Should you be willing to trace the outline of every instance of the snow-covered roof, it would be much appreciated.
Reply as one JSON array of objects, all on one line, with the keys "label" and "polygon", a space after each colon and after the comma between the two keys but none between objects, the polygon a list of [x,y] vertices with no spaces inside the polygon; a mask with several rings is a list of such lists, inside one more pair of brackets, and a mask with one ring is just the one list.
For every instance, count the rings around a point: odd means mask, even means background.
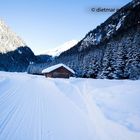
[{"label": "snow-covered roof", "polygon": [[42,69],[42,73],[48,73],[52,71],[61,67],[64,67],[65,68],[74,74],[75,72],[70,68],[64,64],[60,63],[61,64],[54,65],[43,70]]}]

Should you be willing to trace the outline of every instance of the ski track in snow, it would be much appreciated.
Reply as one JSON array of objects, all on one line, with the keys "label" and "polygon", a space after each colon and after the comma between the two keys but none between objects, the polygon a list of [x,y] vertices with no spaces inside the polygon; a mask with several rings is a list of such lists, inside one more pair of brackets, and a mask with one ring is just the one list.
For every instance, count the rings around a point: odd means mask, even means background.
[{"label": "ski track in snow", "polygon": [[[126,85],[132,85],[129,87],[134,87],[135,83],[127,81],[116,81],[102,80],[80,79],[51,79],[40,76],[35,76],[24,74],[10,73],[0,72],[0,140],[127,140],[136,140],[140,139],[140,132],[132,131],[125,126],[112,119],[107,118],[104,111],[102,110],[102,106],[97,105],[99,100],[101,104],[110,95],[115,99],[118,95],[114,94],[110,93],[106,93],[111,88],[115,89],[117,86]],[[136,92],[140,92],[139,88]],[[137,109],[140,109],[140,104]]]}]

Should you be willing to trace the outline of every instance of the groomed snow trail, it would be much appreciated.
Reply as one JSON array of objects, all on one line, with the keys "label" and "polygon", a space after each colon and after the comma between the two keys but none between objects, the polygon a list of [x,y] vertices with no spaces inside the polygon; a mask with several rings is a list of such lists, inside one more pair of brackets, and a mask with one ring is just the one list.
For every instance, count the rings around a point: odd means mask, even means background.
[{"label": "groomed snow trail", "polygon": [[51,79],[47,79],[43,77],[26,75],[22,75],[15,74],[15,78],[11,73],[11,76],[5,74],[5,78],[9,80],[4,84],[4,80],[0,82],[0,136],[0,140],[58,140],[67,140],[71,139],[75,140],[80,139],[82,140],[89,139],[88,132],[86,129],[86,123],[87,119],[84,113],[77,108],[65,95],[60,92],[54,83]]},{"label": "groomed snow trail", "polygon": [[[0,72],[0,140],[127,140],[136,140],[140,139],[140,122],[135,123],[131,116],[135,115],[139,120],[140,112],[140,105],[136,98],[134,103],[133,96],[140,97],[140,91],[139,87],[140,81],[136,82],[124,81],[123,82],[119,81],[99,80],[83,79],[51,79],[40,76],[34,76],[26,74],[16,73],[12,73]],[[113,91],[117,86],[122,88],[122,84],[126,88],[136,89],[131,97],[131,90],[129,100],[126,93],[126,98],[129,102],[133,101],[133,105],[127,105],[127,101],[125,104],[125,98],[120,94],[123,90],[117,91]],[[115,117],[110,118],[106,116],[110,116],[114,113],[112,108],[118,109],[119,120],[115,120]],[[111,100],[115,100],[118,99],[119,105],[124,104],[129,107],[124,111],[120,108],[117,103],[112,103]],[[127,120],[128,127],[122,122],[124,118],[123,114]],[[131,128],[137,128],[137,131],[131,131],[130,127]],[[110,106],[111,110],[108,109]]]}]

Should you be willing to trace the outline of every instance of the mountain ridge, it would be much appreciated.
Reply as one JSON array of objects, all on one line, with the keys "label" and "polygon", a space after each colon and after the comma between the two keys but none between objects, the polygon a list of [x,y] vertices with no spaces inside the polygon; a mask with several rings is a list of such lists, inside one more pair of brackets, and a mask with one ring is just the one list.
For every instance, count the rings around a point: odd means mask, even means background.
[{"label": "mountain ridge", "polygon": [[[85,50],[87,45],[90,46],[97,46],[107,41],[113,37],[111,36],[115,36],[117,32],[121,32],[122,30],[126,30],[130,26],[129,24],[131,23],[131,27],[132,26],[136,24],[135,19],[135,17],[132,17],[134,18],[129,20],[129,23],[125,22],[124,18],[129,18],[131,10],[132,10],[138,5],[140,5],[140,1],[138,0],[132,0],[134,1],[130,2],[123,7],[121,8],[115,13],[102,23],[99,25],[94,29],[88,32],[85,36],[80,42],[79,40],[78,46],[80,46],[81,47],[77,50],[80,51]],[[97,34],[99,35],[98,38],[99,39],[94,38]],[[124,25],[124,24],[128,26],[122,28],[122,25]],[[100,35],[104,36],[105,37],[101,39]],[[139,16],[136,18],[140,18]],[[122,21],[122,24],[119,24],[121,23]],[[102,34],[99,34],[100,32]],[[63,55],[63,54],[64,53],[60,54]],[[139,23],[140,25],[140,20]],[[114,24],[112,23],[115,22]],[[76,44],[75,47],[77,46]],[[89,38],[91,39],[88,39]]]}]

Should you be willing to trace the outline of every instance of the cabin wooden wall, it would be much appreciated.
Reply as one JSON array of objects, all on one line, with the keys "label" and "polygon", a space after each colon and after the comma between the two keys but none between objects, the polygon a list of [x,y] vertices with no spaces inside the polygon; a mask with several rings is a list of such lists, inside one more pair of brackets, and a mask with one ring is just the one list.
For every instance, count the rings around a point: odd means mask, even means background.
[{"label": "cabin wooden wall", "polygon": [[73,75],[71,72],[66,69],[62,67],[61,67],[57,69],[54,69],[56,70],[49,72],[51,73],[46,73],[45,75],[46,77],[59,78],[68,78]]}]

